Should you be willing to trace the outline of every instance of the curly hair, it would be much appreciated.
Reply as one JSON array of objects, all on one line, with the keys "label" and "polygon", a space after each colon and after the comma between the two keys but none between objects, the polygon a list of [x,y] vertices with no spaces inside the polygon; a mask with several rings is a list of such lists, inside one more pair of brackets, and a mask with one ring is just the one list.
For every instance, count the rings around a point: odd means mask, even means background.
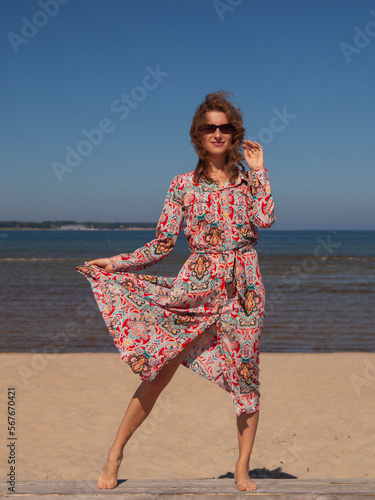
[{"label": "curly hair", "polygon": [[237,178],[239,171],[245,170],[242,164],[243,158],[243,154],[240,148],[244,137],[245,131],[243,124],[242,112],[232,104],[231,99],[232,93],[221,91],[217,91],[206,96],[204,101],[197,107],[191,125],[190,132],[191,142],[198,156],[198,162],[194,172],[194,182],[198,183],[200,178],[204,175],[207,179],[212,180],[208,172],[208,168],[209,164],[207,156],[208,154],[202,145],[202,134],[201,129],[207,122],[206,113],[212,111],[219,111],[225,113],[228,121],[235,127],[232,137],[232,143],[227,153],[226,163],[224,169],[228,175],[231,183]]}]

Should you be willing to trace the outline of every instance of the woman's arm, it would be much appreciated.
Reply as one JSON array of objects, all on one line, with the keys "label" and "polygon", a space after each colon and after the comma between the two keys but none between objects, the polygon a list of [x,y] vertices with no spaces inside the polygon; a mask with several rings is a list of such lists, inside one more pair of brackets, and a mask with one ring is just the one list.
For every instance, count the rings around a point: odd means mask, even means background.
[{"label": "woman's arm", "polygon": [[183,206],[182,193],[178,187],[178,176],[172,182],[169,188],[160,218],[157,227],[156,234],[156,238],[142,247],[129,254],[121,254],[107,259],[111,265],[113,270],[124,271],[131,271],[143,269],[161,260],[171,252],[175,244],[183,222]]},{"label": "woman's arm", "polygon": [[251,181],[251,185],[250,187],[254,203],[252,209],[252,220],[255,225],[261,228],[268,228],[275,222],[274,209],[274,204],[271,192],[270,184],[267,170],[264,167],[263,169],[249,172],[249,177]]},{"label": "woman's arm", "polygon": [[264,228],[270,227],[275,222],[274,209],[274,204],[271,192],[270,184],[267,170],[264,167],[264,160],[263,149],[259,143],[245,140],[243,145],[244,149],[244,157],[250,169],[249,176],[251,193],[254,201],[253,208],[252,221],[257,227]]}]

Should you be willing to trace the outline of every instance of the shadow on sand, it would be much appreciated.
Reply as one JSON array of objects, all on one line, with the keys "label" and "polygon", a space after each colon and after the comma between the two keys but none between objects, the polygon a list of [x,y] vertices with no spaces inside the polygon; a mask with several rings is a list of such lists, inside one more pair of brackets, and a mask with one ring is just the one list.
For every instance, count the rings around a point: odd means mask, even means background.
[{"label": "shadow on sand", "polygon": [[[249,474],[252,479],[297,479],[297,477],[293,475],[283,472],[280,466],[277,469],[271,470],[265,468],[259,469],[261,468],[252,469]],[[218,476],[218,479],[234,478],[234,473],[230,472],[226,472],[228,473]]]}]

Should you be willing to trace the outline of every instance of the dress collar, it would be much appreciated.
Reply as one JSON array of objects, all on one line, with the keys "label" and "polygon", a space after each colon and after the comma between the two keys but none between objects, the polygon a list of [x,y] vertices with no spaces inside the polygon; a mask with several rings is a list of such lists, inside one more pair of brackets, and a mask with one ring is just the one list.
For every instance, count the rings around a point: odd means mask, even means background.
[{"label": "dress collar", "polygon": [[199,182],[204,188],[206,190],[222,190],[231,187],[237,186],[241,184],[243,182],[247,182],[247,178],[246,177],[242,171],[239,171],[238,177],[237,178],[234,182],[226,181],[226,182],[223,186],[219,187],[218,186],[215,182],[206,178],[204,174],[202,176]]}]

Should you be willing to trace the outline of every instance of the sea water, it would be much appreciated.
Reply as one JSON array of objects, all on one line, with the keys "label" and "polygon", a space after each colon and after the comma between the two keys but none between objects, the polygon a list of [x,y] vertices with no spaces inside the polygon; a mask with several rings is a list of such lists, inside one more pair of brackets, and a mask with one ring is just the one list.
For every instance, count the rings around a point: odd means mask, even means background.
[{"label": "sea water", "polygon": [[[260,239],[256,247],[266,290],[266,311],[262,342],[262,352],[321,352],[344,351],[375,351],[374,309],[375,300],[375,231],[280,231],[272,230],[260,230]],[[155,231],[63,231],[16,230],[0,232],[0,295],[2,314],[0,330],[0,352],[117,352],[96,305],[88,281],[75,270],[76,266],[90,260],[131,252],[155,238]],[[159,263],[142,272],[174,277],[190,254],[185,239],[181,233],[172,253]]]}]

